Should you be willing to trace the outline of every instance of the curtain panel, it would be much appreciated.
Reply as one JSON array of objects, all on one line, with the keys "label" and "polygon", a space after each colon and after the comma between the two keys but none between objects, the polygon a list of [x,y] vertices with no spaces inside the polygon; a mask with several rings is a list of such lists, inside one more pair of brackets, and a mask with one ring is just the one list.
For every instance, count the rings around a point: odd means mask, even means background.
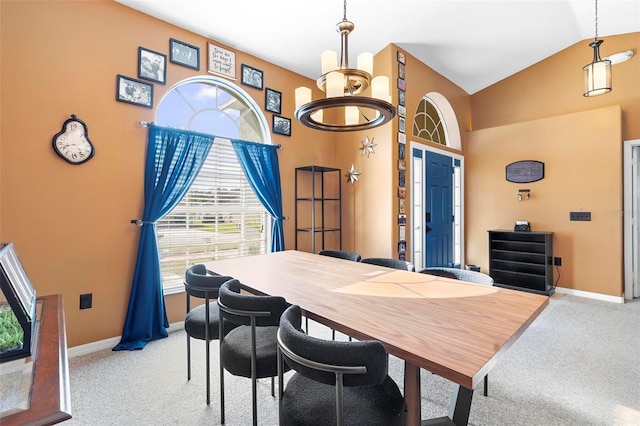
[{"label": "curtain panel", "polygon": [[165,308],[155,223],[174,208],[187,192],[201,168],[212,146],[214,136],[162,127],[152,124],[148,128],[148,141],[145,170],[144,195],[144,210],[136,265],[128,308],[121,340],[112,350],[129,350],[142,349],[148,341],[167,337],[168,321]]}]

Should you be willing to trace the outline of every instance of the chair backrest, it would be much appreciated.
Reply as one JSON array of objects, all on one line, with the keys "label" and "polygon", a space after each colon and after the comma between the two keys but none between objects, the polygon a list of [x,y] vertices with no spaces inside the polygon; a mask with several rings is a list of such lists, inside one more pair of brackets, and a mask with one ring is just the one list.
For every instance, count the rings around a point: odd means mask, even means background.
[{"label": "chair backrest", "polygon": [[220,275],[214,272],[207,270],[205,264],[194,264],[186,270],[184,284],[187,295],[199,298],[217,299],[218,293],[220,287],[223,283],[232,279],[232,277]]},{"label": "chair backrest", "polygon": [[286,359],[289,366],[300,374],[318,382],[331,385],[336,385],[336,373],[343,373],[343,386],[361,386],[381,384],[387,376],[388,356],[384,347],[379,341],[342,341],[324,340],[312,337],[301,331],[301,310],[299,306],[293,305],[284,312],[280,320],[280,327],[278,333],[278,345]]},{"label": "chair backrest", "polygon": [[359,262],[361,260],[361,256],[359,253],[347,251],[339,250],[321,250],[318,254],[320,255],[338,258]]},{"label": "chair backrest", "polygon": [[360,262],[386,267],[402,270],[406,270],[408,271],[415,272],[415,266],[410,262],[402,260],[390,258],[363,258]]},{"label": "chair backrest", "polygon": [[276,296],[259,296],[241,293],[241,283],[236,279],[231,279],[223,284],[220,288],[218,298],[218,302],[221,316],[235,324],[251,326],[253,318],[256,326],[278,326],[282,314],[289,305],[284,298]]},{"label": "chair backrest", "polygon": [[456,279],[463,281],[487,285],[493,285],[494,281],[492,277],[483,273],[474,271],[455,268],[439,267],[430,267],[421,270],[420,273],[433,275]]}]

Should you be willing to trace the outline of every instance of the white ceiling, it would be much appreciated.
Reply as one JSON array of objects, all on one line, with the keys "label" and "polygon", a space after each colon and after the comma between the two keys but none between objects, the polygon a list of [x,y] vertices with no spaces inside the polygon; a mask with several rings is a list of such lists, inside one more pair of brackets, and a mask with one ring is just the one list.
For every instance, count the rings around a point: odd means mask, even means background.
[{"label": "white ceiling", "polygon": [[[593,0],[447,0],[348,0],[346,17],[357,26],[349,38],[350,66],[354,67],[357,54],[367,51],[375,54],[390,43],[396,44],[471,94],[483,89],[580,41],[585,39],[584,58],[585,65],[592,60],[592,50],[587,46],[595,31],[595,4]],[[343,19],[343,0],[223,0],[114,0],[135,9],[313,79],[320,75],[320,53],[326,49],[340,51],[340,36],[335,30],[336,24]],[[598,0],[598,36],[605,39],[600,51],[603,57],[616,53],[607,49],[606,36],[640,31],[640,0]],[[637,56],[637,47],[629,46]]]}]

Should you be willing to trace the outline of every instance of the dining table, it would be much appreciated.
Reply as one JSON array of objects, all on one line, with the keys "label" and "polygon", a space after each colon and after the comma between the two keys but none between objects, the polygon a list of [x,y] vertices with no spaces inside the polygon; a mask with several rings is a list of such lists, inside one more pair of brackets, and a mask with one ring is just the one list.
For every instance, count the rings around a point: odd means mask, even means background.
[{"label": "dining table", "polygon": [[[474,388],[483,382],[484,377],[548,305],[548,296],[471,283],[443,277],[389,268],[293,250],[205,262],[208,270],[238,279],[246,291],[258,295],[284,296],[288,303],[299,305],[306,317],[359,340],[376,340],[381,342],[390,354],[404,360],[404,394],[408,425],[468,425]],[[421,419],[421,400],[420,369],[425,369],[450,381],[453,386],[448,416],[432,419]]]}]

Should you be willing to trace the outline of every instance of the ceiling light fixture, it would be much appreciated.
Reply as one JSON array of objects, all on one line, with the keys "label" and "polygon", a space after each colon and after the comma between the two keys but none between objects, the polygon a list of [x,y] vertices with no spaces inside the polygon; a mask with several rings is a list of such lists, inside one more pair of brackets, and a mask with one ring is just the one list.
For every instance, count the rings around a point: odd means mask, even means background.
[{"label": "ceiling light fixture", "polygon": [[603,42],[603,40],[598,40],[597,34],[598,28],[598,1],[595,0],[595,34],[594,41],[588,45],[593,48],[593,58],[592,62],[583,68],[584,76],[585,92],[582,94],[586,97],[601,95],[612,91],[611,78],[611,61],[607,59],[600,59],[599,47]]},{"label": "ceiling light fixture", "polygon": [[[356,26],[346,18],[346,0],[344,0],[344,11],[343,20],[337,24],[336,29],[341,35],[340,63],[338,67],[337,52],[328,50],[321,54],[322,74],[317,80],[317,86],[327,94],[325,99],[312,100],[311,89],[304,87],[300,87],[295,90],[296,111],[295,115],[296,119],[306,126],[317,130],[341,132],[364,130],[382,125],[390,121],[397,113],[391,102],[389,91],[389,79],[386,75],[373,78],[373,55],[369,53],[363,53],[357,56],[357,69],[349,68],[348,47],[348,36]],[[332,122],[326,121],[328,117],[324,112],[336,109],[344,112],[344,117],[340,114],[331,114]],[[371,97],[359,95],[371,85]]]},{"label": "ceiling light fixture", "polygon": [[604,58],[606,60],[610,60],[612,66],[613,65],[619,64],[625,62],[633,57],[633,51],[631,50],[625,50],[627,51],[615,53]]}]

